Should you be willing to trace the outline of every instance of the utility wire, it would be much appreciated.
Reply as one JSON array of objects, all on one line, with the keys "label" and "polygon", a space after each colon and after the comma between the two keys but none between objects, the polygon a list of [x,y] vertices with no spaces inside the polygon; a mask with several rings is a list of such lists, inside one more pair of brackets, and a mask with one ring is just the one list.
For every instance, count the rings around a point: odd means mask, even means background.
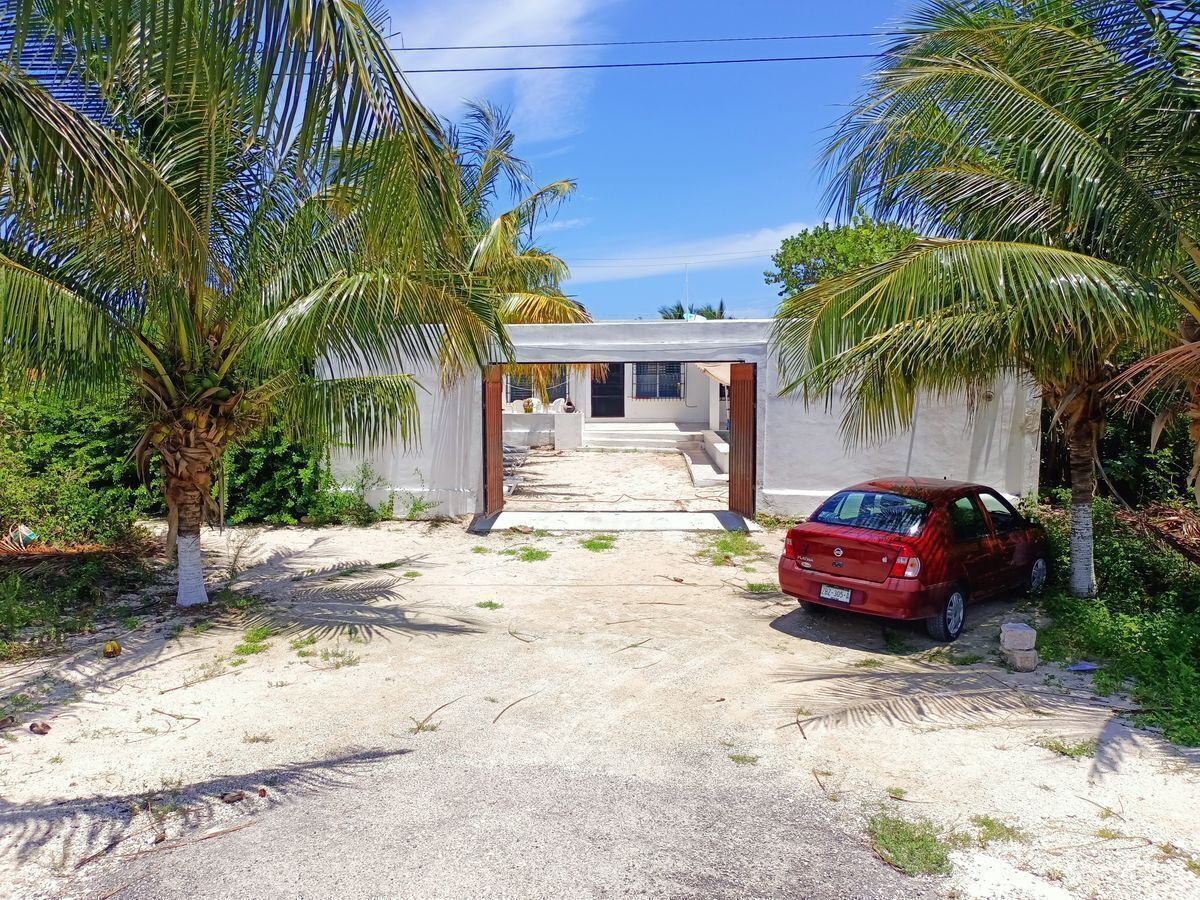
[{"label": "utility wire", "polygon": [[807,56],[723,59],[713,60],[665,61],[627,63],[604,63],[560,65],[430,68],[424,69],[406,67],[403,71],[407,74],[538,71],[561,70],[610,69],[696,66],[836,60],[866,59],[879,58],[883,54],[875,53],[839,54]]},{"label": "utility wire", "polygon": [[[597,41],[509,44],[429,46],[391,48],[407,52],[434,51],[522,49],[666,45],[763,42],[774,41],[790,41],[851,38],[900,36],[906,33],[897,31],[865,32],[744,37]],[[401,30],[387,35],[386,40],[403,34]]]}]

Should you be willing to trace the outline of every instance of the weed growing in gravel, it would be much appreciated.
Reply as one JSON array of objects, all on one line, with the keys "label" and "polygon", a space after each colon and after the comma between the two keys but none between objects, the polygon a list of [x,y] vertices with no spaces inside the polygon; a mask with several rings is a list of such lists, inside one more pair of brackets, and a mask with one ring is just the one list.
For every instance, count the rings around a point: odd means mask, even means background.
[{"label": "weed growing in gravel", "polygon": [[486,554],[490,552],[488,548],[484,546],[480,545],[476,545],[471,548],[472,553],[481,555]]},{"label": "weed growing in gravel", "polygon": [[[229,661],[229,666],[234,667],[239,667],[245,664],[247,661],[244,657]],[[235,652],[237,652],[236,649],[235,647]]]},{"label": "weed growing in gravel", "polygon": [[871,657],[855,661],[852,665],[857,668],[866,669],[874,669],[881,668],[884,664],[882,660],[872,657]]},{"label": "weed growing in gravel", "polygon": [[1071,743],[1067,742],[1060,738],[1050,737],[1043,737],[1035,741],[1036,745],[1060,755],[1074,759],[1089,758],[1094,757],[1098,748],[1098,740],[1094,738]]},{"label": "weed growing in gravel", "polygon": [[706,558],[714,565],[719,566],[736,565],[737,558],[751,557],[759,555],[760,548],[750,537],[748,532],[727,532],[711,539],[700,555]]},{"label": "weed growing in gravel", "polygon": [[289,643],[290,648],[295,651],[300,651],[317,643],[318,638],[314,635],[309,635],[292,639]]},{"label": "weed growing in gravel", "polygon": [[493,610],[500,609],[503,605],[495,601],[488,600],[478,602],[475,604],[477,608]]},{"label": "weed growing in gravel", "polygon": [[192,628],[195,633],[203,633],[211,629],[213,626],[211,622],[207,620],[202,620],[193,624]]},{"label": "weed growing in gravel", "polygon": [[340,648],[334,648],[332,649],[323,649],[320,653],[321,660],[327,664],[326,668],[335,670],[345,667],[357,666],[361,662],[361,657],[347,650]]},{"label": "weed growing in gravel", "polygon": [[248,744],[267,743],[272,743],[275,739],[267,734],[250,734],[248,733],[243,735],[243,742]]},{"label": "weed growing in gravel", "polygon": [[772,583],[749,582],[746,586],[746,590],[751,593],[777,593],[779,590],[779,585]]},{"label": "weed growing in gravel", "polygon": [[123,630],[130,631],[138,629],[142,623],[143,619],[139,616],[128,616],[120,620],[120,626]]},{"label": "weed growing in gravel", "polygon": [[513,556],[524,562],[533,562],[544,561],[550,557],[550,552],[539,548],[529,546],[508,548],[499,552],[503,554]]},{"label": "weed growing in gravel", "polygon": [[1019,828],[985,815],[976,815],[969,820],[979,829],[977,841],[979,847],[985,848],[994,842],[1008,842],[1027,843],[1030,839],[1028,833]]},{"label": "weed growing in gravel", "polygon": [[728,757],[733,763],[740,765],[757,765],[760,757],[755,755],[741,754],[729,754]]},{"label": "weed growing in gravel", "polygon": [[797,522],[796,518],[779,516],[767,513],[758,513],[755,517],[755,522],[763,528],[769,531],[791,528]]},{"label": "weed growing in gravel", "polygon": [[244,640],[234,648],[234,654],[241,656],[247,656],[264,652],[270,646],[265,643],[266,639],[272,635],[272,629],[268,626],[257,626],[247,630],[244,635]]},{"label": "weed growing in gravel", "polygon": [[1115,840],[1121,838],[1123,835],[1117,830],[1107,827],[1101,827],[1095,832],[1096,836],[1105,840]]},{"label": "weed growing in gravel", "polygon": [[882,638],[886,652],[896,655],[907,655],[914,652],[918,649],[908,641],[901,633],[888,629],[884,629],[882,633]]},{"label": "weed growing in gravel", "polygon": [[886,789],[887,794],[893,799],[897,800],[901,800],[905,797],[907,793],[906,789],[898,787],[890,787]]},{"label": "weed growing in gravel", "polygon": [[937,828],[927,819],[910,820],[882,812],[869,819],[867,827],[868,834],[876,851],[884,861],[911,876],[926,874],[945,874],[950,872],[949,846],[941,840]]},{"label": "weed growing in gravel", "polygon": [[616,541],[616,536],[608,534],[601,534],[580,540],[580,544],[586,549],[591,552],[601,552],[613,549]]}]

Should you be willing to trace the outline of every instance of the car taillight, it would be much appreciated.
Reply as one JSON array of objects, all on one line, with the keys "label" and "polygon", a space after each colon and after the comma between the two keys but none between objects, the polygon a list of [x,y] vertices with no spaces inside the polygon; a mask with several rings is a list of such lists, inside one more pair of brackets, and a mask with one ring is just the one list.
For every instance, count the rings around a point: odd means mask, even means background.
[{"label": "car taillight", "polygon": [[785,538],[784,554],[786,558],[792,559],[796,559],[795,548],[792,534],[789,530]]},{"label": "car taillight", "polygon": [[917,578],[921,570],[921,559],[914,555],[911,550],[905,549],[895,558],[889,577],[898,578],[906,578],[910,579]]}]

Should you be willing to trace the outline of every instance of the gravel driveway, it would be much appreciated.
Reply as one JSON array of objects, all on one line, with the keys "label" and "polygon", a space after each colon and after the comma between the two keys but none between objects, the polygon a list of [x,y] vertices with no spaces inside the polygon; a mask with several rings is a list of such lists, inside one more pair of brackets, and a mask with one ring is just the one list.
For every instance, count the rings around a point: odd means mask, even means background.
[{"label": "gravel driveway", "polygon": [[[957,666],[914,629],[843,615],[813,616],[771,590],[779,534],[755,535],[758,544],[713,565],[709,536],[681,533],[624,534],[584,544],[587,535],[467,535],[460,526],[392,523],[368,529],[229,531],[208,541],[213,571],[236,570],[224,613],[163,614],[121,637],[127,651],[115,661],[97,657],[98,633],[62,660],[0,671],[0,695],[34,695],[53,731],[44,738],[26,734],[0,748],[0,880],[14,896],[226,897],[327,896],[474,897],[914,897],[948,891],[979,897],[1188,895],[1200,883],[1179,857],[1161,858],[1156,843],[1200,851],[1194,812],[1200,803],[1194,756],[1127,727],[1075,675],[1044,669],[1030,676],[1010,675],[990,661],[995,631],[1011,604],[973,608],[959,653],[975,652],[981,661]],[[951,878],[910,879],[880,862],[864,833],[864,819],[883,808],[963,831],[974,816],[990,815],[1023,830],[1028,840],[957,850]],[[1037,743],[1043,735],[1099,738],[1095,758],[1063,759]],[[1097,838],[1101,825],[1139,840]]]}]

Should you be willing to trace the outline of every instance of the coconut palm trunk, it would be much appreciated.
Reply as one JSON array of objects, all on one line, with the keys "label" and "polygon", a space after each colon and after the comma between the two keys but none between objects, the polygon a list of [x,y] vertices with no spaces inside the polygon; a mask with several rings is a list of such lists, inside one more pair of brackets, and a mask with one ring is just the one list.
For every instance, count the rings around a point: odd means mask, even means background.
[{"label": "coconut palm trunk", "polygon": [[203,504],[201,495],[194,485],[182,485],[175,488],[178,529],[176,541],[178,578],[177,605],[183,607],[205,604],[208,599],[203,570],[200,530],[203,522]]},{"label": "coconut palm trunk", "polygon": [[1070,586],[1072,594],[1081,597],[1093,597],[1096,593],[1096,582],[1094,566],[1094,538],[1093,503],[1096,487],[1094,452],[1095,444],[1094,430],[1084,426],[1069,430],[1068,447],[1071,492],[1070,525]]}]

